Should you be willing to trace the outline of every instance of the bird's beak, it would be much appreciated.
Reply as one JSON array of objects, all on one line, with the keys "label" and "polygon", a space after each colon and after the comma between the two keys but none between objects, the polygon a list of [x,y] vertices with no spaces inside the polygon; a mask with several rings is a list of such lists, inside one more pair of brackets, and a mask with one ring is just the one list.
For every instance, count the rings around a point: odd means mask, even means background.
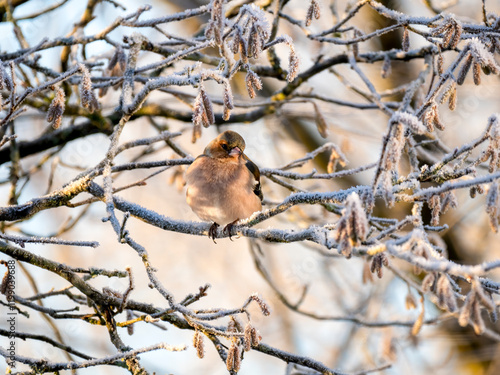
[{"label": "bird's beak", "polygon": [[238,156],[242,154],[242,152],[239,147],[235,147],[231,149],[229,153],[229,156]]}]

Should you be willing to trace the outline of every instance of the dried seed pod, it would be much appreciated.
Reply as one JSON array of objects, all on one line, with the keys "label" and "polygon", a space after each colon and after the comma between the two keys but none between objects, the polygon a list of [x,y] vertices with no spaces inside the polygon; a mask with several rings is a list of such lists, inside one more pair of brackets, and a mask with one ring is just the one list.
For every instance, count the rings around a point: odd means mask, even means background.
[{"label": "dried seed pod", "polygon": [[473,65],[473,80],[475,85],[480,85],[481,83],[481,64],[478,62],[474,62]]},{"label": "dried seed pod", "polygon": [[240,53],[242,57],[242,61],[245,63],[247,62],[249,57],[250,57],[248,53],[248,45],[246,40],[241,36],[240,40],[239,38],[240,48]]},{"label": "dried seed pod", "polygon": [[382,189],[382,195],[385,202],[388,207],[393,207],[395,203],[395,198],[393,192],[393,187],[391,174],[387,171],[386,171],[382,173],[380,186]]},{"label": "dried seed pod", "polygon": [[451,111],[453,111],[456,109],[457,99],[457,94],[456,85],[454,81],[452,85],[453,86],[450,94],[448,102],[448,106]]},{"label": "dried seed pod", "polygon": [[458,74],[457,79],[456,81],[458,85],[462,85],[463,84],[468,73],[471,67],[473,61],[473,57],[472,56],[469,52],[465,58],[465,60]]},{"label": "dried seed pod", "polygon": [[[375,198],[373,193],[371,189],[370,190],[366,189],[361,195],[360,198],[364,207],[364,208],[367,213],[367,215],[372,212],[373,209],[375,204]],[[343,166],[347,165],[347,161],[346,157],[342,154],[340,154],[340,158],[339,163]]]},{"label": "dried seed pod", "polygon": [[402,48],[404,52],[408,52],[410,48],[410,40],[409,31],[407,27],[404,27],[402,43]]},{"label": "dried seed pod", "polygon": [[238,332],[237,326],[236,325],[236,321],[234,319],[230,319],[229,323],[228,321],[227,332],[230,333],[234,333]]},{"label": "dried seed pod", "polygon": [[305,25],[310,27],[313,17],[316,19],[319,19],[321,15],[320,10],[319,4],[317,0],[311,0],[311,2],[306,15]]},{"label": "dried seed pod", "polygon": [[314,102],[313,105],[315,113],[315,121],[317,129],[320,134],[323,138],[327,138],[328,136],[328,125],[323,115],[320,110],[318,105]]},{"label": "dried seed pod", "polygon": [[47,121],[52,124],[53,128],[56,129],[60,127],[62,120],[62,116],[64,112],[65,106],[65,95],[64,90],[59,87],[56,90],[56,94],[49,107],[47,113]]},{"label": "dried seed pod", "polygon": [[222,38],[224,25],[224,21],[223,0],[211,0],[211,18],[205,30],[205,37],[208,39],[214,38],[215,42],[218,46],[222,46]]},{"label": "dried seed pod", "polygon": [[258,346],[262,338],[259,332],[256,328],[252,327],[251,334],[251,345],[254,346]]},{"label": "dried seed pod", "polygon": [[437,59],[437,70],[439,75],[442,75],[444,71],[444,58],[441,52],[439,52]]},{"label": "dried seed pod", "polygon": [[201,125],[195,123],[193,127],[193,131],[191,140],[193,144],[194,143],[201,137]]},{"label": "dried seed pod", "polygon": [[238,318],[236,315],[231,315],[231,321],[233,321],[234,322],[235,332],[240,332],[238,333],[244,332],[244,328],[242,323]]},{"label": "dried seed pod", "polygon": [[386,54],[384,58],[384,60],[381,71],[381,77],[385,79],[386,78],[390,75],[392,68],[392,62],[388,54]]},{"label": "dried seed pod", "polygon": [[250,351],[252,343],[252,330],[253,328],[249,321],[245,327],[244,334],[244,351],[248,352],[249,351]]},{"label": "dried seed pod", "polygon": [[358,245],[365,240],[368,234],[369,230],[368,220],[360,199],[357,193],[351,193],[347,198],[345,202],[345,206],[342,212],[342,216],[337,224],[337,231],[335,239],[339,245],[338,249],[340,253],[349,258],[353,247]]},{"label": "dried seed pod", "polygon": [[352,243],[346,233],[347,233],[346,228],[347,224],[346,221],[340,221],[337,225],[337,233],[336,238],[335,238],[338,244],[338,252],[342,255],[346,257],[348,260],[352,255],[352,247],[353,249]]},{"label": "dried seed pod", "polygon": [[311,3],[313,6],[314,13],[314,17],[315,19],[319,19],[321,16],[321,10],[319,4],[320,3],[316,0],[312,0]]},{"label": "dried seed pod", "polygon": [[400,122],[393,126],[393,131],[387,146],[386,152],[384,156],[384,169],[388,171],[396,171],[399,167],[399,162],[406,142],[405,133],[405,126]]},{"label": "dried seed pod", "polygon": [[0,293],[4,295],[6,295],[9,283],[11,282],[12,276],[9,271],[10,270],[7,270],[4,275],[4,276],[0,285]]},{"label": "dried seed pod", "polygon": [[476,299],[476,297],[474,291],[470,291],[472,292],[469,292],[463,305],[460,311],[458,322],[460,326],[464,327],[468,325],[471,316],[474,303]]},{"label": "dried seed pod", "polygon": [[201,93],[201,89],[195,99],[195,101],[193,107],[193,115],[192,119],[195,126],[199,126],[204,125],[204,121],[203,116],[205,111],[204,111],[202,94]]},{"label": "dried seed pod", "polygon": [[260,34],[259,36],[259,31],[255,23],[254,23],[250,29],[248,41],[248,53],[249,57],[258,58],[259,55],[262,51],[262,40]]},{"label": "dried seed pod", "polygon": [[0,59],[0,90],[3,90],[5,87],[5,76],[7,75],[5,70],[2,64],[2,62]]},{"label": "dried seed pod", "polygon": [[492,298],[491,294],[485,291],[481,283],[477,277],[475,277],[472,281],[472,287],[474,290],[476,294],[478,301],[490,312],[496,311],[496,307],[495,303]]},{"label": "dried seed pod", "polygon": [[116,48],[114,53],[108,64],[107,70],[109,76],[121,76],[124,74],[126,67],[126,55],[121,46],[120,46]]},{"label": "dried seed pod", "polygon": [[262,89],[262,82],[256,73],[249,69],[247,73],[245,78],[247,90],[249,95],[252,99],[256,97],[255,89],[260,90]]},{"label": "dried seed pod", "polygon": [[[352,49],[353,55],[356,60],[359,58],[359,42],[358,44],[357,42],[352,44]],[[354,39],[361,37],[363,35],[361,31],[357,29],[354,29],[353,36]]]},{"label": "dried seed pod", "polygon": [[242,37],[241,32],[239,29],[240,28],[235,28],[235,29],[232,34],[233,37],[232,40],[230,44],[230,49],[233,54],[238,54],[240,50],[241,41]]},{"label": "dried seed pod", "polygon": [[354,43],[353,45],[352,43],[352,49],[353,55],[356,60],[359,58],[359,45],[358,43]]},{"label": "dried seed pod", "polygon": [[263,315],[265,316],[269,316],[270,314],[270,310],[268,306],[260,296],[256,293],[255,293],[250,296],[250,297],[253,301],[257,302],[257,303],[259,306]]},{"label": "dried seed pod", "polygon": [[500,193],[498,181],[494,181],[490,186],[486,199],[486,212],[488,215],[490,222],[491,229],[497,234],[499,226],[500,208]]},{"label": "dried seed pod", "polygon": [[451,312],[454,312],[458,310],[456,298],[447,275],[443,273],[439,278],[436,285],[436,294],[438,298],[438,306]]},{"label": "dried seed pod", "polygon": [[441,44],[442,48],[446,49],[450,47],[451,41],[454,34],[454,29],[451,25],[445,29],[443,33],[443,39]]},{"label": "dried seed pod", "polygon": [[494,173],[499,166],[500,162],[500,150],[495,148],[490,145],[489,147],[489,151],[490,159],[489,167],[488,169],[490,173]]},{"label": "dried seed pod", "polygon": [[453,91],[456,91],[456,85],[454,81],[452,81],[446,88],[442,93],[440,97],[439,102],[441,104],[445,103],[450,97]]},{"label": "dried seed pod", "polygon": [[407,310],[411,310],[416,309],[417,305],[417,301],[413,294],[409,291],[408,292],[405,299],[405,306]]},{"label": "dried seed pod", "polygon": [[479,302],[476,297],[474,300],[472,304],[470,320],[474,330],[477,335],[482,335],[480,334],[484,333],[485,328],[485,324],[483,319],[481,316],[481,310]]},{"label": "dried seed pod", "polygon": [[100,108],[99,107],[99,103],[94,93],[92,88],[92,84],[89,70],[87,68],[84,64],[79,64],[80,72],[82,73],[82,77],[80,85],[80,93],[82,106],[87,109],[91,113]]},{"label": "dried seed pod", "polygon": [[442,213],[446,213],[451,206],[451,208],[455,208],[458,206],[458,202],[456,196],[451,190],[450,192],[442,193],[440,194],[441,204],[441,211]]},{"label": "dried seed pod", "polygon": [[429,133],[434,131],[434,119],[436,115],[436,110],[434,107],[430,107],[424,114],[423,121],[423,123],[426,127]]},{"label": "dried seed pod", "polygon": [[425,312],[425,307],[423,294],[420,299],[420,301],[422,309],[417,319],[413,325],[412,328],[411,333],[414,337],[415,336],[419,333],[422,327],[424,322]]},{"label": "dried seed pod", "polygon": [[[129,336],[133,335],[134,333],[134,324],[128,324],[127,327],[127,332]],[[126,311],[126,319],[129,321],[133,319],[134,319],[133,311],[128,309]]]},{"label": "dried seed pod", "polygon": [[289,63],[288,69],[287,80],[288,82],[292,82],[296,77],[299,71],[300,60],[293,46],[290,46]]},{"label": "dried seed pod", "polygon": [[460,41],[462,33],[462,27],[460,23],[454,19],[453,35],[449,43],[449,47],[453,49],[455,49]]},{"label": "dried seed pod", "polygon": [[373,279],[372,273],[369,264],[365,262],[363,267],[362,276],[362,283],[365,284],[369,283],[373,283],[374,280]]},{"label": "dried seed pod", "polygon": [[384,360],[390,362],[394,362],[397,358],[397,344],[395,336],[394,338],[394,333],[392,329],[386,329],[383,335],[382,340],[380,346],[381,355]]},{"label": "dried seed pod", "polygon": [[489,316],[490,320],[492,323],[496,323],[498,320],[498,312],[496,308],[491,312],[490,312]]},{"label": "dried seed pod", "polygon": [[314,13],[313,2],[315,1],[313,0],[308,8],[306,15],[305,24],[306,27],[308,27],[311,25]]},{"label": "dried seed pod", "polygon": [[238,347],[234,341],[233,341],[228,351],[226,361],[227,370],[229,371],[233,371],[238,372],[241,364],[240,352]]},{"label": "dried seed pod", "polygon": [[1,60],[0,61],[0,90],[4,90],[5,86],[6,88],[6,83],[5,81],[8,76],[8,75],[5,69]]},{"label": "dried seed pod", "polygon": [[337,147],[338,146],[333,145],[331,149],[329,160],[327,167],[327,172],[329,173],[333,173],[336,169],[337,164],[340,164],[341,166],[345,166],[347,162],[347,160],[345,156]]},{"label": "dried seed pod", "polygon": [[197,355],[200,359],[204,357],[205,350],[204,349],[204,338],[202,333],[198,330],[196,330],[194,334],[193,341],[193,345],[197,352]]},{"label": "dried seed pod", "polygon": [[451,26],[448,19],[445,18],[441,23],[439,26],[433,26],[433,29],[431,34],[434,36],[437,36],[441,34],[451,27]]},{"label": "dried seed pod", "polygon": [[384,253],[380,253],[378,254],[377,254],[373,257],[370,269],[371,272],[374,273],[376,272],[378,278],[381,279],[383,276],[383,266],[388,266],[388,260],[385,254]]},{"label": "dried seed pod", "polygon": [[439,195],[433,195],[427,202],[430,209],[431,209],[432,213],[431,221],[431,225],[436,226],[440,225],[439,224],[439,217],[441,213],[441,201]]},{"label": "dried seed pod", "polygon": [[200,86],[200,93],[203,104],[203,109],[206,116],[207,122],[205,123],[204,121],[204,126],[207,127],[214,124],[215,122],[215,117],[211,100],[210,99],[203,86]]},{"label": "dried seed pod", "polygon": [[428,292],[434,289],[435,282],[436,280],[436,274],[431,272],[426,275],[422,281],[422,289],[424,292]]},{"label": "dried seed pod", "polygon": [[10,92],[14,89],[14,85],[13,81],[14,77],[11,77],[7,72],[7,71],[3,65],[2,61],[0,59],[0,90],[2,90],[6,89]]},{"label": "dried seed pod", "polygon": [[223,118],[226,122],[229,119],[230,115],[230,111],[234,108],[232,91],[229,82],[225,82],[224,85],[223,99],[223,103],[224,113]]},{"label": "dried seed pod", "polygon": [[469,194],[472,199],[476,197],[477,192],[477,188],[478,187],[474,186],[469,189]]},{"label": "dried seed pod", "polygon": [[430,111],[432,111],[432,125],[433,123],[432,129],[434,126],[438,129],[442,131],[446,128],[445,127],[443,123],[441,121],[439,116],[437,107],[436,103],[433,103],[431,107]]},{"label": "dried seed pod", "polygon": [[228,121],[230,117],[231,113],[231,111],[226,107],[224,107],[223,110],[223,116],[222,116],[224,121]]}]

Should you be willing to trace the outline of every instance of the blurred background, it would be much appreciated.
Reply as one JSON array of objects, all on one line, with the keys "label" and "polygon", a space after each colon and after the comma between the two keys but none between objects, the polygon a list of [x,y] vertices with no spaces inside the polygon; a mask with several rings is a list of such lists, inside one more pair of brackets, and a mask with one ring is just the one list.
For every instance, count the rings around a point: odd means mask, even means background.
[{"label": "blurred background", "polygon": [[[437,325],[426,325],[416,338],[410,334],[411,325],[372,327],[356,324],[343,318],[355,316],[367,322],[401,321],[413,322],[421,311],[404,307],[409,291],[408,285],[387,269],[381,279],[363,282],[364,259],[338,257],[335,251],[325,255],[323,250],[309,243],[286,244],[252,243],[245,238],[217,240],[217,245],[207,238],[163,231],[131,217],[128,226],[131,236],[146,248],[162,284],[180,300],[209,282],[208,296],[196,303],[198,308],[232,308],[240,306],[251,293],[258,292],[271,307],[271,316],[263,317],[256,309],[251,318],[266,343],[287,351],[311,357],[348,374],[390,363],[394,365],[383,374],[499,374],[498,343],[475,335],[471,327],[460,328],[454,318]],[[251,123],[241,123],[203,129],[202,137],[193,144],[190,131],[192,124],[162,117],[154,118],[155,126],[146,118],[135,120],[125,127],[121,143],[158,134],[158,128],[184,132],[176,142],[191,155],[196,157],[219,132],[228,129],[238,131],[247,142],[246,154],[261,168],[277,168],[299,158],[328,141],[337,144],[348,158],[347,168],[355,168],[377,161],[388,118],[381,111],[317,102],[329,126],[329,137],[323,140],[316,129],[314,108],[310,102],[297,102],[283,105],[276,114]],[[111,226],[101,220],[106,214],[103,202],[72,208],[63,207],[44,211],[6,231],[12,233],[51,237],[74,220],[76,225],[59,237],[67,239],[100,241],[97,249],[52,245],[25,245],[29,251],[71,266],[116,269],[132,268],[136,288],[129,298],[167,307],[158,292],[149,288],[141,259],[128,246],[119,244]],[[450,227],[435,238],[445,246],[450,258],[459,263],[476,264],[500,257],[500,239],[490,229],[484,209],[484,195],[471,199],[466,189],[457,193],[459,205],[441,218]],[[187,351],[175,353],[160,351],[140,355],[147,370],[161,374],[221,374],[228,373],[212,345],[206,342],[206,358],[198,359],[191,344],[193,333],[167,325],[164,331],[150,324],[138,323],[132,336],[120,330],[124,343],[136,348],[162,341],[172,345],[189,344]],[[36,168],[45,155],[37,154],[22,161],[23,171],[35,168],[17,200],[22,203],[56,189],[103,159],[110,142],[105,134],[96,134],[68,143],[51,160]],[[499,110],[499,79],[491,74],[477,87],[469,77],[458,92],[457,110],[442,109],[440,113],[447,128],[440,136],[450,150],[469,142],[484,131],[489,116]],[[148,180],[146,185],[125,190],[117,195],[173,219],[199,221],[184,201],[183,167],[166,171]],[[48,14],[17,22],[30,46],[46,37],[50,39],[68,34],[85,9],[86,2],[70,0]],[[339,64],[309,80],[299,91],[352,102],[367,103],[351,86],[367,91],[347,64]],[[92,356],[102,357],[116,352],[102,327],[94,327],[80,320],[55,320],[64,342]],[[408,62],[393,62],[390,76],[381,79],[381,62],[359,65],[380,93],[416,79],[425,62],[419,59]],[[301,60],[300,72],[312,66],[320,55],[331,56],[344,51],[347,47],[310,41],[300,27],[281,21],[280,34],[290,34]],[[339,218],[317,207],[297,206],[286,213],[258,225],[262,227],[301,228]],[[17,267],[17,294],[27,296],[68,286],[64,280],[27,264],[26,272]],[[96,6],[95,19],[84,29],[89,36],[107,27],[115,18],[134,11],[145,2],[122,0],[125,11],[105,0]],[[333,191],[372,182],[373,169],[341,179],[293,181],[295,186],[312,191]],[[246,354],[239,374],[284,374],[287,366],[281,361],[253,350]],[[28,140],[47,131],[48,124],[43,113],[32,108],[15,121],[18,140]],[[32,340],[17,340],[18,354],[60,362],[67,360],[60,350]],[[301,307],[313,314],[332,318],[323,320],[301,315],[285,306],[254,265],[254,256],[267,268],[274,284],[292,304],[300,300],[304,287],[308,290]],[[152,10],[142,15],[142,19],[158,17],[203,5],[208,1],[149,0]],[[480,0],[462,0],[446,9],[465,22],[480,23],[483,15]],[[54,328],[38,313],[32,311],[29,318],[18,315],[18,332],[34,332],[54,338]],[[161,26],[165,32],[188,39],[201,31],[207,16]],[[387,25],[387,20],[366,7],[350,22],[366,34]],[[402,35],[397,31],[358,45],[361,52],[400,48]],[[408,14],[429,17],[434,15],[424,1],[393,1],[381,1],[388,7]],[[115,42],[138,31],[159,44],[166,37],[155,30],[120,27],[109,35]],[[282,201],[291,192],[263,177],[263,190],[268,205]],[[0,48],[2,52],[20,49],[9,21],[0,23]],[[19,19],[59,2],[31,0],[15,7],[13,17]],[[101,41],[86,45],[86,58],[97,61],[112,55],[111,45]],[[321,1],[322,17],[307,28],[313,33],[328,29],[335,22],[328,13],[329,1]],[[8,205],[10,164],[0,165],[0,205]],[[309,1],[290,0],[283,11],[297,20],[304,20]],[[114,186],[125,186],[151,174],[149,170],[135,170],[117,175]],[[41,52],[40,63],[58,71],[62,46]],[[409,213],[410,205],[398,204],[390,211],[378,202],[375,209],[378,216],[401,218]],[[148,100],[190,111],[190,105],[171,95],[155,93]],[[99,277],[92,281],[93,286],[125,291],[129,281]],[[169,147],[153,147],[140,160],[151,161],[177,157]],[[249,102],[243,75],[233,78],[232,87],[236,102]],[[264,77],[264,88],[252,102],[259,102],[283,86],[283,82]],[[112,111],[118,103],[119,91],[110,91],[100,101],[103,111]],[[123,374],[123,369],[98,367],[77,371],[82,374]],[[328,155],[323,155],[299,171],[326,170]],[[73,307],[64,296],[47,298],[45,305],[56,308]],[[145,149],[136,148],[118,155],[117,163],[131,161]],[[138,66],[159,60],[158,54],[141,53]],[[441,316],[441,312],[430,302],[426,306],[426,320]],[[411,48],[425,45],[427,41],[411,32]],[[499,14],[500,3],[486,0],[488,11]],[[288,52],[287,46],[277,46],[278,55],[286,62]],[[395,267],[411,275],[411,268],[399,263]],[[349,2],[334,1],[341,13]],[[206,85],[210,93],[217,93],[216,86]],[[387,99],[400,100],[401,92]],[[0,358],[0,371],[6,367],[5,361]],[[29,278],[36,280],[37,292]],[[445,64],[456,55],[448,55]],[[67,119],[62,126],[71,126]]]}]

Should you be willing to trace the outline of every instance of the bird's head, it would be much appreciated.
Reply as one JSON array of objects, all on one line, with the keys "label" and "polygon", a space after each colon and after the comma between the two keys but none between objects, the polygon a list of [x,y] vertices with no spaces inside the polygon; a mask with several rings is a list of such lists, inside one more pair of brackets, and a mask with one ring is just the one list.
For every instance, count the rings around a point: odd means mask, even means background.
[{"label": "bird's head", "polygon": [[205,154],[213,158],[233,158],[237,159],[243,154],[245,147],[245,142],[243,138],[237,133],[229,130],[222,133],[216,138],[209,143],[205,149],[204,154]]}]

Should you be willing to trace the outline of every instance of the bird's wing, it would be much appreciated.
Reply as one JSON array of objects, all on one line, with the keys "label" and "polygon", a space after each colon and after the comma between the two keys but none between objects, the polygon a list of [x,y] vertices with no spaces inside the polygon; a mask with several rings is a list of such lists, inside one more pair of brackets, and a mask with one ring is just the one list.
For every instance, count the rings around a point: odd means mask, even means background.
[{"label": "bird's wing", "polygon": [[256,164],[255,164],[245,155],[244,154],[244,158],[246,162],[245,164],[248,169],[253,175],[255,179],[256,183],[253,189],[253,192],[259,197],[261,201],[263,200],[263,196],[261,188],[260,179],[260,173],[259,169]]}]

